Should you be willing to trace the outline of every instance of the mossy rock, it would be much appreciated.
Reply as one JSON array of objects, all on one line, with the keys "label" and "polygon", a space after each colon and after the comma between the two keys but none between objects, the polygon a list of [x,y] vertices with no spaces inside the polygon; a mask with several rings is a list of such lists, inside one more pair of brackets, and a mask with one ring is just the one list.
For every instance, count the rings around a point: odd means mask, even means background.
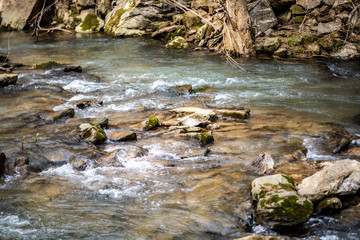
[{"label": "mossy rock", "polygon": [[36,63],[35,68],[49,68],[61,66],[61,64],[55,61],[50,61],[46,62],[43,62],[39,64],[37,64]]},{"label": "mossy rock", "polygon": [[306,13],[304,8],[298,5],[292,5],[290,8],[291,13],[294,15],[304,15]]},{"label": "mossy rock", "polygon": [[183,37],[178,36],[176,37],[167,44],[166,47],[170,48],[181,49],[188,48],[189,46],[187,42]]},{"label": "mossy rock", "polygon": [[205,146],[213,143],[214,141],[214,137],[209,133],[204,133],[192,132],[188,132],[190,133],[185,133],[178,135],[181,137],[187,140],[194,141],[194,142],[198,142],[201,146]]},{"label": "mossy rock", "polygon": [[159,122],[157,118],[155,117],[150,118],[147,122],[146,120],[145,125],[143,128],[143,129],[148,131],[150,130],[154,130],[158,128],[159,126]]},{"label": "mossy rock", "polygon": [[297,15],[299,16],[294,16],[290,21],[290,23],[295,24],[297,24],[302,23],[305,17],[304,15]]},{"label": "mossy rock", "polygon": [[79,137],[85,141],[93,143],[95,145],[99,145],[104,143],[107,139],[107,137],[103,129],[98,125],[94,123],[86,123],[79,125]]},{"label": "mossy rock", "polygon": [[44,120],[51,122],[57,121],[63,119],[73,118],[75,116],[75,112],[74,108],[70,108],[62,111],[55,112],[46,117],[46,119]]},{"label": "mossy rock", "polygon": [[80,25],[83,31],[89,30],[96,31],[99,26],[99,21],[96,15],[91,13],[86,16],[81,25]]},{"label": "mossy rock", "polygon": [[116,27],[119,23],[120,20],[122,16],[126,11],[125,9],[121,8],[119,9],[115,12],[115,13],[110,19],[106,25],[104,30],[106,31],[104,32],[108,32],[111,31],[113,27]]}]

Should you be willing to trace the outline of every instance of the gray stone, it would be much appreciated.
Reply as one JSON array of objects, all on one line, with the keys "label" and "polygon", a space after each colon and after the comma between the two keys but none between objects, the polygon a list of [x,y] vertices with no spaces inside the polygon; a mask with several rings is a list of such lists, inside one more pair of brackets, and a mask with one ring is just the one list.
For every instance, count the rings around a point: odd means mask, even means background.
[{"label": "gray stone", "polygon": [[257,36],[263,33],[267,30],[276,26],[277,26],[277,19],[272,9],[268,0],[257,0],[257,1],[250,3],[248,7],[251,20],[253,26],[255,30],[255,33]]},{"label": "gray stone", "polygon": [[360,53],[358,52],[356,47],[355,45],[351,43],[348,43],[342,47],[341,48],[340,50],[330,55],[333,57],[336,58],[343,60],[346,60],[355,59],[360,57]]},{"label": "gray stone", "polygon": [[296,4],[301,6],[305,8],[307,10],[312,9],[317,7],[321,4],[321,0],[296,0]]},{"label": "gray stone", "polygon": [[18,79],[18,74],[0,74],[0,87],[3,87],[11,85],[15,85]]},{"label": "gray stone", "polygon": [[341,160],[323,168],[322,170],[309,177],[304,179],[297,187],[299,195],[306,197],[313,201],[318,201],[325,198],[329,196],[340,196],[344,195],[353,194],[357,192],[360,188],[360,162],[353,160]]},{"label": "gray stone", "polygon": [[255,168],[258,174],[262,174],[271,172],[273,170],[274,166],[274,161],[270,154],[265,152],[265,153],[260,154],[251,164],[251,166]]},{"label": "gray stone", "polygon": [[340,199],[336,197],[329,197],[331,198],[327,198],[320,202],[316,208],[316,212],[319,214],[321,213],[325,214],[328,213],[332,213],[336,212],[341,211],[342,207],[342,204]]},{"label": "gray stone", "polygon": [[178,121],[180,125],[187,126],[196,127],[200,126],[202,127],[207,125],[213,120],[217,117],[215,112],[211,110],[198,108],[194,107],[182,107],[184,108],[179,108],[171,110],[171,112],[175,113],[179,118],[176,120]]},{"label": "gray stone", "polygon": [[319,35],[321,35],[329,33],[340,30],[342,26],[342,24],[334,21],[326,23],[320,23],[318,24],[317,33]]}]

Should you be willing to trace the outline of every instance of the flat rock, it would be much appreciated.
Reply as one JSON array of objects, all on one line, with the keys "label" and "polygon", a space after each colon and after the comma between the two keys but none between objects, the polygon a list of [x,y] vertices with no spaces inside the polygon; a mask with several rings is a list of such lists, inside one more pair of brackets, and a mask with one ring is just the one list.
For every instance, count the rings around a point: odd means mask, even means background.
[{"label": "flat rock", "polygon": [[246,110],[215,110],[215,113],[222,116],[227,117],[229,117],[237,119],[246,119],[250,117],[250,111]]},{"label": "flat rock", "polygon": [[317,7],[321,4],[321,0],[296,0],[296,4],[301,6],[305,8],[306,9],[312,9]]},{"label": "flat rock", "polygon": [[313,175],[309,177],[304,179],[301,184],[298,185],[297,188],[299,195],[303,196],[313,201],[318,201],[329,196],[340,196],[344,195],[353,194],[357,192],[360,188],[360,162],[354,160],[350,160],[345,160],[337,161],[330,165],[325,167],[321,170]]},{"label": "flat rock", "polygon": [[109,134],[109,139],[113,140],[114,141],[133,141],[137,140],[137,136],[135,132],[127,131],[123,132],[113,132]]},{"label": "flat rock", "polygon": [[320,35],[331,33],[336,31],[340,30],[342,26],[341,23],[340,23],[333,21],[331,22],[323,23],[319,23],[317,29],[317,34]]},{"label": "flat rock", "polygon": [[355,59],[360,57],[360,53],[358,52],[356,47],[355,45],[351,43],[348,43],[341,47],[340,50],[330,55],[332,56],[332,57],[343,60],[348,60]]}]

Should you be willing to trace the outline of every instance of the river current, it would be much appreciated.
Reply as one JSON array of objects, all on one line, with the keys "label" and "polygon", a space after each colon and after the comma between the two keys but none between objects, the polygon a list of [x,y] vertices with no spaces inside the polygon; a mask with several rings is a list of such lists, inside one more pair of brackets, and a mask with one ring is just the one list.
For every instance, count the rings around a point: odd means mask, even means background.
[{"label": "river current", "polygon": [[[253,159],[265,150],[278,157],[304,147],[308,148],[307,160],[336,160],[345,158],[327,151],[322,144],[329,126],[342,126],[350,133],[360,136],[360,61],[338,62],[327,60],[288,61],[261,59],[239,59],[241,66],[249,73],[231,65],[222,57],[212,52],[166,49],[163,42],[147,39],[116,39],[103,35],[58,34],[33,38],[25,33],[0,33],[0,53],[9,54],[11,61],[31,65],[51,60],[66,64],[82,65],[83,74],[66,74],[58,68],[43,70],[19,70],[18,85],[0,88],[0,150],[10,158],[26,156],[37,166],[48,160],[56,164],[26,179],[16,176],[8,176],[0,181],[0,239],[232,239],[255,233],[278,235],[260,225],[247,226],[241,218],[249,209],[251,181],[259,176],[248,167]],[[140,129],[141,121],[182,106],[196,106],[210,108],[229,108],[242,106],[251,109],[252,116],[248,121],[221,122],[219,131],[214,133],[215,143],[208,148],[212,151],[208,156],[192,157],[194,152],[201,151],[202,147],[187,141],[179,141],[174,138],[143,133],[137,142],[119,143],[108,140],[103,146],[97,147],[75,140],[71,134],[78,124],[97,117],[109,117],[110,125],[122,130]],[[288,231],[287,236],[299,239],[360,239],[360,217],[346,218],[342,215],[330,216],[319,215],[312,218],[301,227]],[[102,101],[102,106],[76,110],[75,119],[48,125],[34,116],[75,107],[76,102],[83,99]],[[122,167],[89,167],[81,172],[68,162],[81,157],[100,156],[117,149],[124,149],[116,156]],[[193,88],[205,87],[206,91],[192,94],[178,95],[172,90],[176,85],[192,84]],[[132,156],[133,148],[147,149],[147,155]]]}]

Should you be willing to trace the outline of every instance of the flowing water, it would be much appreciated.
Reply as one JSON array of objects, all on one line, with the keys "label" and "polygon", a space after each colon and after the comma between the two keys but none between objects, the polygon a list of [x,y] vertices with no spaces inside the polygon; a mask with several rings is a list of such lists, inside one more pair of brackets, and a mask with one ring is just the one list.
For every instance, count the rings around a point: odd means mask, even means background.
[{"label": "flowing water", "polygon": [[[83,67],[84,73],[65,73],[59,68],[44,70],[20,70],[18,84],[0,89],[0,149],[10,160],[23,155],[29,157],[32,167],[43,169],[40,173],[24,178],[18,175],[4,177],[0,183],[0,239],[231,239],[253,233],[278,234],[256,224],[249,227],[244,221],[250,210],[250,183],[257,176],[249,167],[252,160],[260,153],[268,151],[281,162],[281,157],[303,147],[308,149],[307,159],[336,160],[345,157],[332,154],[324,145],[324,141],[333,128],[343,127],[352,134],[360,136],[360,74],[359,61],[341,63],[317,60],[307,61],[283,61],[252,59],[240,60],[243,68],[250,70],[250,74],[228,64],[222,57],[212,53],[166,49],[161,42],[145,39],[115,39],[102,35],[56,35],[33,38],[24,33],[1,33],[0,38],[0,52],[7,53],[10,42],[10,61],[31,65],[51,60],[66,64],[77,64]],[[227,108],[243,106],[253,111],[250,120],[236,121],[219,120],[220,129],[214,131],[215,143],[209,147],[210,155],[194,157],[194,153],[204,150],[200,145],[165,134],[154,134],[140,131],[141,122],[153,116],[166,116],[166,111],[183,106],[193,106],[213,108]],[[316,237],[323,239],[360,239],[359,216],[348,219],[343,216],[316,216],[295,231],[289,231],[288,236],[305,239]],[[137,142],[121,143],[108,140],[103,146],[96,147],[80,141],[72,134],[77,125],[97,117],[108,117],[110,121],[109,133],[115,129],[138,131],[139,138]],[[83,99],[103,101],[102,106],[76,110],[75,118],[50,124],[40,119],[50,111],[57,111],[76,106],[76,102]],[[69,163],[83,159],[95,160],[117,149],[118,167],[88,167],[82,172]],[[194,88],[206,86],[206,91],[193,94],[178,95],[173,90],[175,85],[191,84]],[[147,149],[146,155],[133,155],[140,149]]]}]

